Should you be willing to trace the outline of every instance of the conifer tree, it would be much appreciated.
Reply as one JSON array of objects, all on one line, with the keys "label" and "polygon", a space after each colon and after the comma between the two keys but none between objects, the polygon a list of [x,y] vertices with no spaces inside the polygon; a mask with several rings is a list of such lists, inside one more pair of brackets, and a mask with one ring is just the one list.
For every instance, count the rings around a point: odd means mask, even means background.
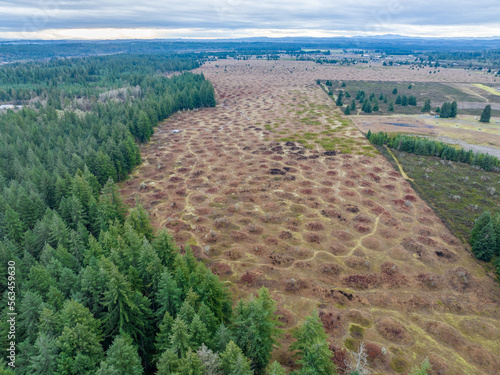
[{"label": "conifer tree", "polygon": [[315,374],[320,375],[329,375],[336,374],[336,368],[331,359],[334,355],[329,349],[329,345],[327,341],[327,337],[317,311],[314,311],[313,314],[307,317],[301,326],[296,329],[292,336],[297,340],[290,347],[291,350],[297,350],[297,355],[301,358],[296,362],[303,366],[297,373],[297,375]]},{"label": "conifer tree", "polygon": [[266,373],[266,375],[286,375],[286,373],[282,366],[276,361],[273,361],[268,367]]},{"label": "conifer tree", "polygon": [[486,105],[482,113],[479,121],[484,123],[488,123],[490,122],[491,114],[491,105]]},{"label": "conifer tree", "polygon": [[177,317],[174,322],[171,329],[172,332],[170,336],[170,348],[177,354],[178,358],[184,357],[188,350],[190,346],[190,336],[188,330],[188,326],[181,318]]},{"label": "conifer tree", "polygon": [[276,310],[276,302],[271,299],[267,288],[262,287],[257,298],[251,297],[249,301],[240,301],[236,307],[234,323],[235,328],[234,332],[237,344],[246,356],[252,360],[252,368],[256,374],[261,374],[268,365],[273,350],[278,344],[277,339],[281,334],[278,328],[281,324],[275,314]]},{"label": "conifer tree", "polygon": [[472,229],[469,242],[473,246],[481,231],[486,225],[490,223],[492,219],[489,211],[483,211],[480,216],[475,220],[473,229]]},{"label": "conifer tree", "polygon": [[178,371],[179,375],[204,375],[204,369],[203,365],[198,356],[196,352],[192,352],[191,347],[187,352],[185,357],[181,358],[179,362]]},{"label": "conifer tree", "polygon": [[197,350],[202,344],[209,344],[210,340],[209,333],[206,326],[202,321],[199,315],[196,313],[189,327],[190,337],[190,346],[193,350]]},{"label": "conifer tree", "polygon": [[472,250],[477,258],[486,261],[490,261],[495,253],[497,246],[496,237],[494,228],[492,220],[488,223],[478,232],[473,245],[472,246]]},{"label": "conifer tree", "polygon": [[125,334],[121,334],[115,338],[112,345],[108,349],[106,353],[106,358],[101,362],[99,370],[97,371],[97,375],[120,375],[124,374],[131,375],[142,375],[144,372],[142,367],[140,358],[138,354],[137,349],[133,344],[131,337]]}]

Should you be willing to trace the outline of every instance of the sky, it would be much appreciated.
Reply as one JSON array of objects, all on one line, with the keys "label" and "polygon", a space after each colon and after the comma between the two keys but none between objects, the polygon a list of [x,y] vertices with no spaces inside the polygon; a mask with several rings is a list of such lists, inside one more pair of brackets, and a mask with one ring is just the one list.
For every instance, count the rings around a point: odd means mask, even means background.
[{"label": "sky", "polygon": [[459,0],[342,0],[306,0],[210,0],[172,0],[168,1],[148,0],[30,0],[0,1],[0,38],[15,39],[144,39],[167,38],[233,38],[263,36],[272,37],[297,36],[329,37],[340,36],[362,36],[392,34],[426,37],[483,37],[500,36],[500,0],[467,1]]}]

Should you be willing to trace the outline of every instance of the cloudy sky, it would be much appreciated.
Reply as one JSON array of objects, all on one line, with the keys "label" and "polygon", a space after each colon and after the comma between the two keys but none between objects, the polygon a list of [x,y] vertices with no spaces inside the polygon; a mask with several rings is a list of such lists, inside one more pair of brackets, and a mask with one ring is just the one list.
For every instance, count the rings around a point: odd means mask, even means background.
[{"label": "cloudy sky", "polygon": [[361,36],[381,34],[398,34],[416,36],[458,36],[479,37],[500,36],[500,0],[465,1],[461,0],[346,0],[342,1],[308,0],[268,0],[264,1],[246,0],[173,0],[169,1],[137,0],[28,0],[0,1],[0,38],[47,39],[81,38],[87,39],[144,38],[226,38],[260,36],[276,37],[287,36]]}]

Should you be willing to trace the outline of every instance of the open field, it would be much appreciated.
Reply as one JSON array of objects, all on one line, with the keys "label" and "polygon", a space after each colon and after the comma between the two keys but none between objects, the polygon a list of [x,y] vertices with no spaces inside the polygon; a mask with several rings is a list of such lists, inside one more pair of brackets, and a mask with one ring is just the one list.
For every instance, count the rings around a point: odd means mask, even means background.
[{"label": "open field", "polygon": [[363,116],[350,116],[353,121],[362,132],[367,133],[369,129],[373,132],[383,131],[384,132],[397,132],[423,135],[442,140],[447,143],[457,143],[466,148],[470,148],[477,152],[489,153],[500,158],[500,118],[492,118],[490,123],[481,123],[473,117],[460,115],[456,118],[446,119],[438,118],[425,114],[420,115],[408,115],[374,116],[369,117]]},{"label": "open field", "polygon": [[484,211],[496,212],[500,207],[500,195],[498,191],[500,184],[500,174],[475,168],[471,165],[442,160],[438,158],[422,156],[392,150],[391,155],[387,155],[389,160],[396,158],[404,172],[416,187],[417,192],[425,199],[456,234],[465,242],[469,241],[471,223]]},{"label": "open field", "polygon": [[[491,104],[494,115],[500,115],[500,92],[496,89],[500,84],[473,84],[464,82],[448,83],[429,81],[424,82],[404,81],[376,81],[372,80],[360,81],[336,80],[329,79],[333,84],[331,88],[336,96],[339,90],[349,93],[352,97],[343,99],[344,104],[350,104],[358,91],[364,91],[367,96],[374,94],[379,101],[380,111],[365,115],[361,110],[361,105],[357,103],[357,109],[356,114],[373,116],[377,115],[408,114],[420,114],[426,98],[431,100],[431,107],[433,111],[445,102],[457,101],[460,114],[480,115],[486,104]],[[403,106],[395,104],[396,98],[403,95],[416,97],[417,106]],[[391,101],[394,105],[395,112],[388,112],[388,105]],[[387,103],[378,97],[381,95],[387,98]],[[396,87],[397,94],[392,93]]]},{"label": "open field", "polygon": [[445,69],[437,75],[400,68],[358,66],[350,67],[321,66],[308,62],[284,61],[223,61],[205,65],[199,70],[215,84],[218,107],[176,114],[160,125],[151,142],[141,148],[144,162],[120,188],[127,202],[133,204],[136,195],[151,214],[153,225],[170,229],[180,245],[190,244],[196,255],[206,261],[214,272],[226,280],[236,297],[247,295],[263,285],[268,287],[278,304],[287,333],[275,357],[291,370],[294,362],[286,352],[290,339],[290,330],[316,307],[335,348],[356,349],[361,339],[366,343],[372,369],[379,374],[407,373],[411,365],[420,363],[427,355],[433,365],[433,374],[494,374],[500,367],[500,287],[472,257],[392,165],[372,147],[363,135],[340,111],[315,82],[316,78],[329,79],[494,83],[491,76]]}]

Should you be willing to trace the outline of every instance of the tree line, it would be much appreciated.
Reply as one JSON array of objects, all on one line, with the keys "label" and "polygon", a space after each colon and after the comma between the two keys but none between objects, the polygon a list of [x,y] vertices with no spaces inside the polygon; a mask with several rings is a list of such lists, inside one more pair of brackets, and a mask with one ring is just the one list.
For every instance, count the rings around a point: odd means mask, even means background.
[{"label": "tree line", "polygon": [[441,142],[421,137],[398,134],[390,134],[382,132],[374,133],[369,130],[366,136],[372,143],[380,146],[384,145],[402,151],[418,155],[439,157],[445,160],[449,160],[468,164],[479,167],[487,171],[500,168],[500,161],[497,157],[483,153],[477,153],[471,150],[467,151],[461,148],[457,148],[451,145]]}]

